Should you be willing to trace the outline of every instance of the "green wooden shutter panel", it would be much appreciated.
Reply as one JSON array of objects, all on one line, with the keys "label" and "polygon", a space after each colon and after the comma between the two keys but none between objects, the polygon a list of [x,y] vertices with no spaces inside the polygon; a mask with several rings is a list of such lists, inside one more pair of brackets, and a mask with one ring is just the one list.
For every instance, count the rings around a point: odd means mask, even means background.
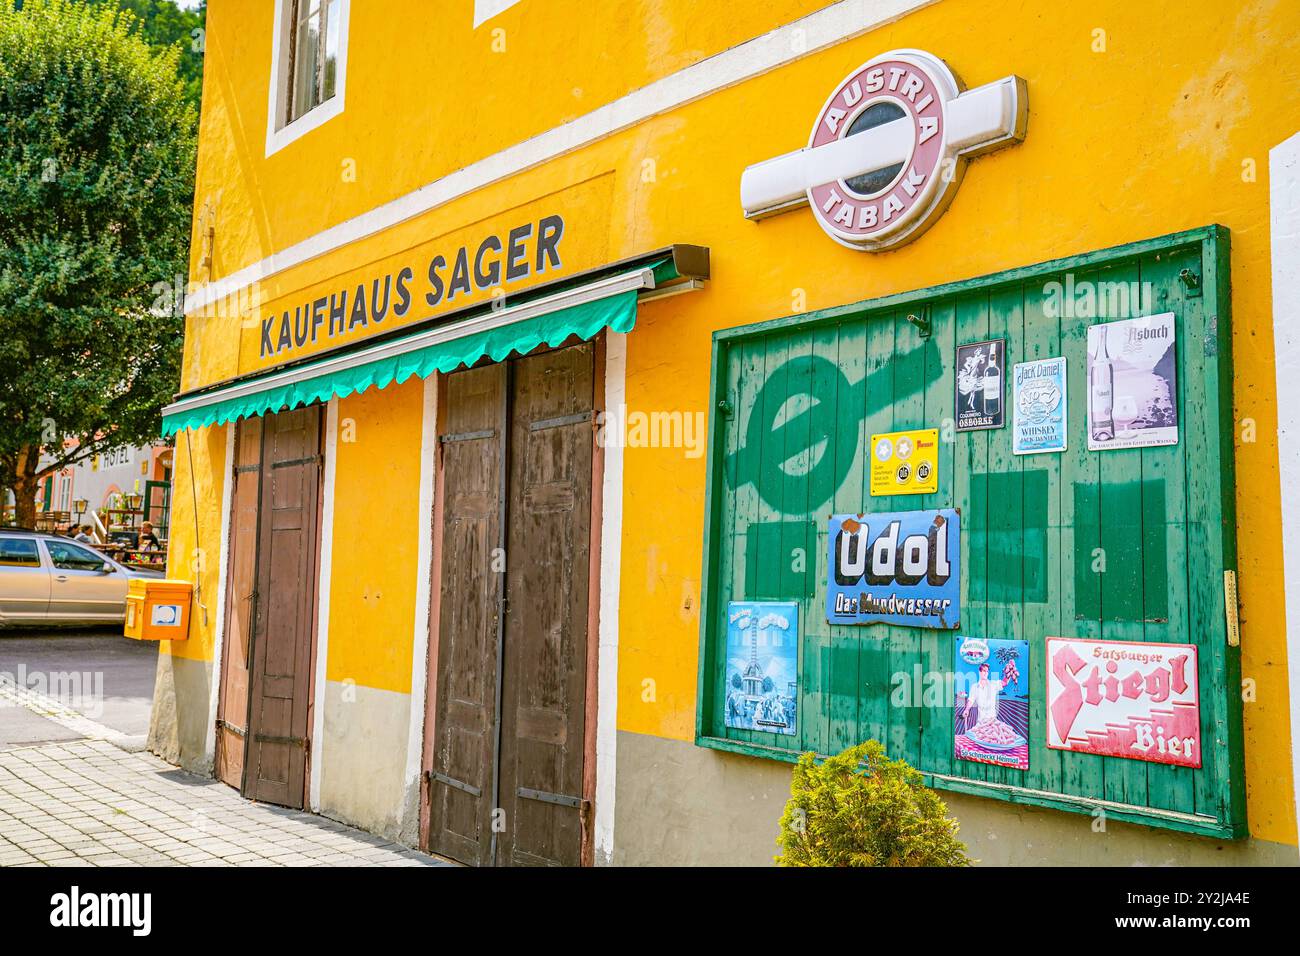
[{"label": "green wooden shutter panel", "polygon": [[[1227,646],[1222,572],[1236,568],[1227,230],[1215,226],[971,280],[715,334],[697,733],[702,746],[790,760],[806,749],[827,755],[871,736],[924,772],[933,786],[1080,812],[1104,808],[1110,817],[1228,838],[1245,834],[1238,650]],[[1031,655],[1030,770],[1022,771],[953,759],[952,692],[924,699],[924,679],[952,670],[952,633],[890,626],[830,626],[825,617],[827,517],[835,513],[943,508],[962,510],[962,635],[1026,639]],[[1046,636],[1198,645],[1203,767],[1197,770],[1046,748]],[[1098,453],[1086,450],[1086,328],[1099,321],[1168,311],[1176,313],[1180,439],[1175,446]],[[1009,424],[1000,430],[952,433],[955,345],[1004,336],[1007,368],[1020,361],[1064,355],[1068,366],[1068,452],[1014,457]],[[725,728],[722,711],[726,606],[737,599],[800,601],[800,682],[797,738]],[[940,449],[940,491],[933,495],[872,499],[863,454],[870,434],[920,426],[949,429]],[[1105,314],[1053,314],[1053,284],[1068,281],[1103,291]],[[911,707],[890,700],[920,677]],[[928,315],[932,333],[925,337],[908,315]]]}]

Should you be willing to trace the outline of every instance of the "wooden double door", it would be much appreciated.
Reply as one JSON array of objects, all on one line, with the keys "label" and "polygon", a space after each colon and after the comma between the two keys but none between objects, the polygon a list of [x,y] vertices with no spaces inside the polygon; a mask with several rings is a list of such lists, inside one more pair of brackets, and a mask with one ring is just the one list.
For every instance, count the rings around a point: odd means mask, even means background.
[{"label": "wooden double door", "polygon": [[432,851],[472,865],[580,865],[589,859],[595,725],[586,705],[595,699],[593,554],[595,466],[599,463],[595,441],[596,343],[585,343],[446,375],[441,386],[434,588],[438,598],[431,624],[432,747],[426,763],[426,846]]},{"label": "wooden double door", "polygon": [[312,699],[312,668],[318,580],[322,422],[322,406],[315,405],[237,422],[223,650],[216,736],[216,776],[251,799],[296,808],[306,805]]}]

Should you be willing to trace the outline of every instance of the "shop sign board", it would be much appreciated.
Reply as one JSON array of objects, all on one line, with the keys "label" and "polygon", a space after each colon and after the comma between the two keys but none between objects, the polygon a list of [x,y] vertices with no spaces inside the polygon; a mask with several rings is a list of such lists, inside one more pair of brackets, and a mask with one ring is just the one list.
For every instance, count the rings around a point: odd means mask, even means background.
[{"label": "shop sign board", "polygon": [[1088,403],[1087,408],[1088,448],[1093,451],[1170,445],[1178,443],[1178,421],[1175,314],[1170,312],[1092,325],[1088,330]]},{"label": "shop sign board", "polygon": [[955,419],[957,431],[966,431],[1002,428],[1005,421],[1003,397],[1003,378],[1005,371],[1005,338],[957,346],[956,362],[956,396]]},{"label": "shop sign board", "polygon": [[1021,363],[1014,365],[1012,381],[1013,436],[1013,452],[1017,455],[1034,454],[1065,451],[1067,447],[1067,368],[1064,356]]},{"label": "shop sign board", "polygon": [[922,511],[832,516],[829,522],[827,614],[830,624],[863,624],[884,623],[932,629],[957,629],[960,621],[960,515],[954,508]]},{"label": "shop sign board", "polygon": [[954,756],[958,759],[1026,770],[1029,766],[1029,650],[1027,640],[989,639],[959,636],[954,638],[955,703],[954,708]]},{"label": "shop sign board", "polygon": [[1102,641],[1051,636],[1047,640],[1048,748],[1066,750],[1195,768],[1202,766],[1197,646],[1190,644]]},{"label": "shop sign board", "polygon": [[947,208],[960,184],[968,158],[1024,140],[1029,102],[1024,81],[1013,75],[966,92],[945,62],[932,54],[911,48],[883,53],[854,70],[834,88],[815,119],[807,147],[748,167],[741,177],[741,199],[746,218],[761,218],[808,205],[821,228],[838,243],[858,250],[880,250],[903,244],[921,234]]},{"label": "shop sign board", "polygon": [[882,495],[932,494],[938,492],[938,429],[918,429],[896,432],[872,434],[870,441],[870,495]]},{"label": "shop sign board", "polygon": [[798,687],[798,604],[793,602],[732,602],[728,604],[725,700],[725,723],[727,727],[790,735],[796,735]]}]

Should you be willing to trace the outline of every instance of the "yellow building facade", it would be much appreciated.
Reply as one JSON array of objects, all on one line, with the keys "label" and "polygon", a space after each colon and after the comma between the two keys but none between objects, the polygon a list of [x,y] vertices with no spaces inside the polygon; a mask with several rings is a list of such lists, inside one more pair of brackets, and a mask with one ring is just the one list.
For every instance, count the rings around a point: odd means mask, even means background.
[{"label": "yellow building facade", "polygon": [[[184,767],[216,774],[251,797],[306,808],[470,863],[765,864],[773,853],[791,759],[877,735],[942,789],[974,856],[989,863],[1295,863],[1297,827],[1293,690],[1300,654],[1297,572],[1287,560],[1295,459],[1287,435],[1296,297],[1282,288],[1300,272],[1300,9],[1282,0],[1168,11],[1132,3],[1050,4],[1039,11],[987,0],[774,0],[760,4],[225,0],[210,7],[182,389],[166,427],[178,433],[169,576],[197,584],[189,640],[162,645],[150,748]],[[939,428],[939,489],[914,506],[963,510],[963,636],[1025,640],[1029,661],[1029,776],[1001,765],[975,778],[951,759],[951,701],[889,702],[901,675],[951,670],[953,635],[827,625],[825,517],[915,507],[901,498],[874,505],[861,477],[869,434]],[[1158,767],[1142,760],[1062,754],[1047,743],[1047,636],[1198,646],[1200,767]],[[1006,339],[1007,362],[1064,355],[1069,362],[1069,445],[1059,465],[1001,455],[997,434],[982,445],[984,473],[1014,474],[1014,544],[991,545],[1002,503],[952,433],[957,346]],[[1181,434],[1176,479],[1149,449],[1090,452],[1085,445],[1085,325],[1152,312],[1177,315]],[[797,604],[800,639],[789,711],[802,728],[790,741],[722,719],[728,604]],[[797,385],[797,356],[836,367],[848,388],[882,370],[895,383],[845,429],[832,425],[833,486],[818,487],[818,370]],[[1053,336],[1035,340],[1031,294],[1064,276],[1080,287],[1110,277],[1140,288],[1130,313],[1053,319]],[[1084,526],[1077,474],[1099,468],[1099,549],[1125,568],[1131,526],[1138,591],[1165,593],[1113,611],[1116,572],[1100,571],[1092,610],[1081,599]],[[774,369],[790,379],[766,423],[805,422],[774,462],[786,505],[744,490],[743,451]],[[896,103],[864,126],[857,153],[826,148],[852,140],[863,66],[886,64],[866,101]],[[1009,553],[1023,562],[1014,597],[974,576]],[[1107,520],[1109,488],[1141,486],[1133,519]],[[999,324],[996,296],[1016,281],[1014,320]],[[964,325],[962,296],[985,297],[983,319]],[[1045,583],[1037,597],[1029,558],[1041,551]],[[1031,515],[1029,489],[1042,479],[1044,514]],[[911,360],[922,362],[916,394],[902,386]],[[858,200],[817,190],[856,182]]]}]

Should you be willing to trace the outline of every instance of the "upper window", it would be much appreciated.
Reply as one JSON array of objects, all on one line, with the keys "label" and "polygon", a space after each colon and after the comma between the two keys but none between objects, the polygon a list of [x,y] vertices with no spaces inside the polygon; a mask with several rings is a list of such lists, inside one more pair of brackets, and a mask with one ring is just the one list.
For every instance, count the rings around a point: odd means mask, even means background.
[{"label": "upper window", "polygon": [[285,123],[290,123],[334,97],[337,89],[337,69],[339,42],[339,16],[340,0],[292,0],[293,31],[289,41],[289,73],[292,80],[292,90],[288,100]]},{"label": "upper window", "polygon": [[348,28],[350,0],[276,0],[273,38],[273,59],[268,110],[267,152],[268,156],[342,112],[344,107]]},{"label": "upper window", "polygon": [[0,538],[0,566],[13,567],[40,567],[41,563],[35,540],[30,539]]}]

